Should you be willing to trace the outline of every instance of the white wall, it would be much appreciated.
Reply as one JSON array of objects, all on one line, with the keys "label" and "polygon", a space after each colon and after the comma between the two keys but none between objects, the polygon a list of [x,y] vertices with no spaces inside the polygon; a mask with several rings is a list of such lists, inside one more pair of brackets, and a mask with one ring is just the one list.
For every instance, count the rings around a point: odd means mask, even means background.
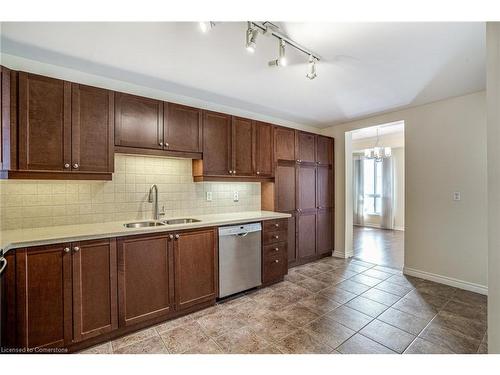
[{"label": "white wall", "polygon": [[[401,120],[405,120],[405,164],[406,178],[405,217],[405,271],[415,270],[429,278],[441,277],[440,281],[483,292],[487,284],[487,262],[486,135],[486,100],[484,91],[335,126],[324,130],[324,134],[335,137],[336,141],[335,158],[335,254],[341,256],[353,250],[345,248],[345,141],[345,132],[357,129]],[[452,200],[452,191],[461,191],[462,199],[459,203]]]},{"label": "white wall", "polygon": [[488,216],[488,230],[489,264],[488,281],[488,353],[500,353],[500,236],[500,154],[499,150],[500,136],[500,23],[487,23],[487,95],[488,117],[487,121],[488,151],[488,205],[489,209]]},{"label": "white wall", "polygon": [[394,210],[394,229],[400,230],[404,230],[405,225],[404,221],[405,215],[405,162],[404,147],[392,148],[392,154],[394,166],[395,179],[394,184],[395,201]]}]

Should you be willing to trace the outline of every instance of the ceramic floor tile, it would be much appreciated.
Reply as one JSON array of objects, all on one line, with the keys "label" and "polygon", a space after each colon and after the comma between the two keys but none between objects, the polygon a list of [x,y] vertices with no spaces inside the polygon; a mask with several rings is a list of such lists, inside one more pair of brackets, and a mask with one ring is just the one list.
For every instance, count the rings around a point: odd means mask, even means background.
[{"label": "ceramic floor tile", "polygon": [[320,314],[303,305],[302,303],[298,303],[290,306],[286,308],[281,312],[277,313],[282,317],[297,327],[301,327],[309,323],[317,318]]},{"label": "ceramic floor tile", "polygon": [[185,316],[172,320],[159,324],[154,327],[158,333],[160,333],[170,329],[176,328],[193,321],[193,317],[192,314],[190,314]]},{"label": "ceramic floor tile", "polygon": [[354,264],[369,268],[376,266],[376,264],[371,263],[363,261],[357,259],[353,259],[350,264]]},{"label": "ceramic floor tile", "polygon": [[473,306],[460,302],[452,300],[447,303],[443,308],[442,311],[448,312],[457,316],[473,320],[484,323],[486,323],[487,319],[487,310],[486,306],[482,306],[478,305],[477,306]]},{"label": "ceramic floor tile", "polygon": [[360,273],[361,273],[369,269],[370,269],[370,267],[366,267],[359,265],[351,263],[346,269],[353,272]]},{"label": "ceramic floor tile", "polygon": [[249,327],[254,333],[270,342],[278,340],[283,337],[288,335],[296,329],[296,326],[292,325],[289,321],[285,319],[280,315],[276,313],[273,313],[266,316],[262,317],[255,321],[250,322]]},{"label": "ceramic floor tile", "polygon": [[413,290],[403,298],[411,300],[420,305],[428,305],[433,307],[438,310],[442,308],[448,303],[449,299],[445,297],[443,297],[436,295],[422,293],[417,290]]},{"label": "ceramic floor tile", "polygon": [[338,322],[355,331],[359,331],[361,329],[373,320],[373,318],[356,310],[350,308],[344,305],[326,314],[330,318]]},{"label": "ceramic floor tile", "polygon": [[296,282],[302,280],[303,280],[307,277],[297,272],[293,273],[290,273],[284,276],[284,279],[287,281],[292,282]]},{"label": "ceramic floor tile", "polygon": [[389,267],[383,266],[376,266],[373,268],[372,269],[388,273],[395,274],[402,274],[402,273],[401,269]]},{"label": "ceramic floor tile", "polygon": [[192,347],[195,347],[209,340],[208,335],[203,330],[199,323],[194,321],[185,325],[162,332],[160,335],[168,351],[172,353],[181,353],[186,351]]},{"label": "ceramic floor tile", "polygon": [[444,346],[441,346],[432,342],[425,340],[421,338],[417,337],[410,345],[405,351],[404,354],[454,354],[450,349]]},{"label": "ceramic floor tile", "polygon": [[340,346],[336,350],[342,354],[397,354],[397,353],[382,345],[360,334],[355,334]]},{"label": "ceramic floor tile", "polygon": [[341,304],[343,304],[356,297],[357,295],[353,293],[347,291],[336,286],[333,286],[320,291],[319,294],[335,301]]},{"label": "ceramic floor tile", "polygon": [[399,353],[403,352],[415,338],[415,336],[381,321],[377,320],[374,320],[362,329],[360,333],[365,336]]},{"label": "ceramic floor tile", "polygon": [[235,306],[234,310],[229,308],[228,309],[222,310],[217,311],[211,314],[208,314],[196,320],[202,327],[204,332],[211,337],[216,337],[230,331],[244,327],[247,322],[237,316],[234,311],[239,306]]},{"label": "ceramic floor tile", "polygon": [[311,276],[314,279],[325,283],[329,285],[327,286],[332,286],[337,284],[345,280],[345,278],[335,273],[329,272],[324,272],[322,273]]},{"label": "ceramic floor tile", "polygon": [[294,283],[314,293],[316,293],[323,289],[325,289],[331,285],[329,284],[312,278],[308,278],[306,279],[300,280]]},{"label": "ceramic floor tile", "polygon": [[303,330],[297,330],[297,331],[285,337],[278,342],[276,346],[282,353],[291,354],[326,354],[332,352],[333,348],[332,348],[326,344],[316,340],[312,335]]},{"label": "ceramic floor tile", "polygon": [[130,345],[121,347],[118,349],[114,350],[114,354],[169,354],[162,340],[159,336],[155,336],[144,340],[134,343]]},{"label": "ceramic floor tile", "polygon": [[134,344],[138,342],[158,335],[157,331],[153,327],[148,329],[142,330],[114,340],[112,343],[113,351],[115,351],[122,347],[128,346]]},{"label": "ceramic floor tile", "polygon": [[380,303],[364,297],[360,296],[346,303],[346,306],[352,308],[365,314],[375,318],[388,308],[386,305]]},{"label": "ceramic floor tile", "polygon": [[410,287],[397,284],[388,282],[387,280],[384,281],[376,285],[375,288],[381,290],[400,296],[404,296],[410,292],[413,288]]},{"label": "ceramic floor tile", "polygon": [[223,352],[221,348],[211,339],[210,339],[185,351],[183,354],[223,354]]},{"label": "ceramic floor tile", "polygon": [[335,309],[342,305],[335,301],[320,294],[314,294],[301,300],[300,300],[299,304],[306,307],[316,313],[320,315],[324,314]]},{"label": "ceramic floor tile", "polygon": [[395,303],[401,299],[401,297],[378,289],[372,288],[361,295],[361,296],[372,300],[383,304],[387,306],[391,306]]},{"label": "ceramic floor tile", "polygon": [[453,330],[449,330],[444,328],[438,324],[433,324],[431,321],[431,324],[425,328],[419,336],[424,339],[447,348],[452,351],[459,354],[467,354],[476,353],[480,345],[480,341]]},{"label": "ceramic floor tile", "polygon": [[453,296],[452,295],[452,300],[455,301],[474,306],[486,306],[487,304],[487,296],[472,292],[459,289],[457,289],[457,290]]},{"label": "ceramic floor tile", "polygon": [[350,279],[336,285],[336,287],[344,290],[358,295],[363,293],[367,291],[370,287],[363,284],[362,284],[352,281]]},{"label": "ceramic floor tile", "polygon": [[362,273],[362,275],[366,275],[371,277],[376,278],[383,281],[384,280],[385,280],[392,276],[393,274],[385,272],[380,271],[373,268],[370,269]]},{"label": "ceramic floor tile", "polygon": [[352,281],[353,281],[372,287],[380,283],[381,281],[380,279],[371,277],[365,274],[359,274],[349,279]]},{"label": "ceramic floor tile", "polygon": [[111,342],[106,342],[108,343],[101,344],[84,350],[79,353],[81,354],[113,354],[113,351],[112,347]]},{"label": "ceramic floor tile", "polygon": [[269,346],[270,344],[267,340],[257,335],[254,331],[247,327],[245,327],[240,329],[218,337],[215,341],[225,353],[238,354],[242,354],[255,353]]},{"label": "ceramic floor tile", "polygon": [[417,284],[422,282],[422,279],[419,279],[411,276],[405,275],[393,275],[387,279],[385,280],[387,281],[396,284],[409,287],[410,288],[414,288]]},{"label": "ceramic floor tile", "polygon": [[350,329],[336,321],[325,316],[317,319],[306,326],[303,329],[313,336],[317,341],[322,342],[334,349],[340,345],[350,337],[355,334],[355,331]]},{"label": "ceramic floor tile", "polygon": [[477,340],[482,340],[486,331],[487,327],[485,321],[476,320],[467,318],[450,313],[446,311],[440,311],[432,321],[432,324],[436,325],[442,328],[455,331],[467,336],[471,337]]},{"label": "ceramic floor tile", "polygon": [[414,299],[403,298],[391,307],[409,314],[428,321],[432,319],[438,312],[436,308],[431,305],[424,302],[415,301]]},{"label": "ceramic floor tile", "polygon": [[389,308],[389,309],[382,313],[377,319],[394,326],[414,335],[418,335],[426,326],[429,322],[429,320],[420,318],[414,316],[399,310],[393,308]]},{"label": "ceramic floor tile", "polygon": [[449,299],[453,296],[457,289],[453,287],[433,282],[427,280],[423,280],[423,281],[419,283],[415,286],[418,291],[422,293],[433,295]]}]

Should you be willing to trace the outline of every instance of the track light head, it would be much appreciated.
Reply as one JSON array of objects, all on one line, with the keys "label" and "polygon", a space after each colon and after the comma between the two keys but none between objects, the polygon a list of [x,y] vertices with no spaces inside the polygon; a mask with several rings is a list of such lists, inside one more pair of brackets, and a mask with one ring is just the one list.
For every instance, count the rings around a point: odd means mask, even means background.
[{"label": "track light head", "polygon": [[257,29],[252,27],[252,23],[248,21],[248,26],[246,34],[246,48],[248,52],[255,53],[257,34],[258,36],[258,31]]},{"label": "track light head", "polygon": [[316,64],[316,60],[311,54],[309,57],[308,68],[308,72],[305,76],[311,80],[312,80],[317,77],[316,68],[315,62]]},{"label": "track light head", "polygon": [[215,22],[211,21],[207,21],[209,22],[199,22],[199,26],[202,32],[205,33],[209,32],[215,25]]},{"label": "track light head", "polygon": [[285,53],[285,47],[286,43],[283,39],[279,39],[278,42],[278,58],[275,60],[270,61],[268,64],[270,66],[285,66],[287,65],[287,61]]}]

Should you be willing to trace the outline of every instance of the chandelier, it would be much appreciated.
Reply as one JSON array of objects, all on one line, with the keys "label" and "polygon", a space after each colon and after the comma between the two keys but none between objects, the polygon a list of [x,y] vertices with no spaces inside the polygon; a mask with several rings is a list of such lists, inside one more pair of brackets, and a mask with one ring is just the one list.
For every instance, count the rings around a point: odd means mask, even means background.
[{"label": "chandelier", "polygon": [[392,153],[391,147],[383,147],[379,146],[379,128],[377,128],[376,131],[376,140],[375,145],[373,148],[369,148],[364,150],[364,155],[366,159],[376,159],[374,160],[378,162],[383,160],[382,159],[391,157]]}]

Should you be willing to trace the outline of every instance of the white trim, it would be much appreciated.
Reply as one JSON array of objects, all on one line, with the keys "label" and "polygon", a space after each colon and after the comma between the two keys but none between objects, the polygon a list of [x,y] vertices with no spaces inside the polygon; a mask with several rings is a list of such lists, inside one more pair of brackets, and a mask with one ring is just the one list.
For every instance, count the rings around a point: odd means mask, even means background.
[{"label": "white trim", "polygon": [[347,253],[343,250],[334,250],[332,254],[333,257],[342,258],[346,259],[347,258],[353,257],[353,253]]},{"label": "white trim", "polygon": [[403,267],[403,274],[420,278],[432,281],[462,289],[478,293],[485,295],[488,295],[488,290],[487,286],[482,285],[461,280],[449,277],[415,269],[407,267]]},{"label": "white trim", "polygon": [[405,228],[403,227],[394,227],[393,230],[401,231],[405,231]]}]

